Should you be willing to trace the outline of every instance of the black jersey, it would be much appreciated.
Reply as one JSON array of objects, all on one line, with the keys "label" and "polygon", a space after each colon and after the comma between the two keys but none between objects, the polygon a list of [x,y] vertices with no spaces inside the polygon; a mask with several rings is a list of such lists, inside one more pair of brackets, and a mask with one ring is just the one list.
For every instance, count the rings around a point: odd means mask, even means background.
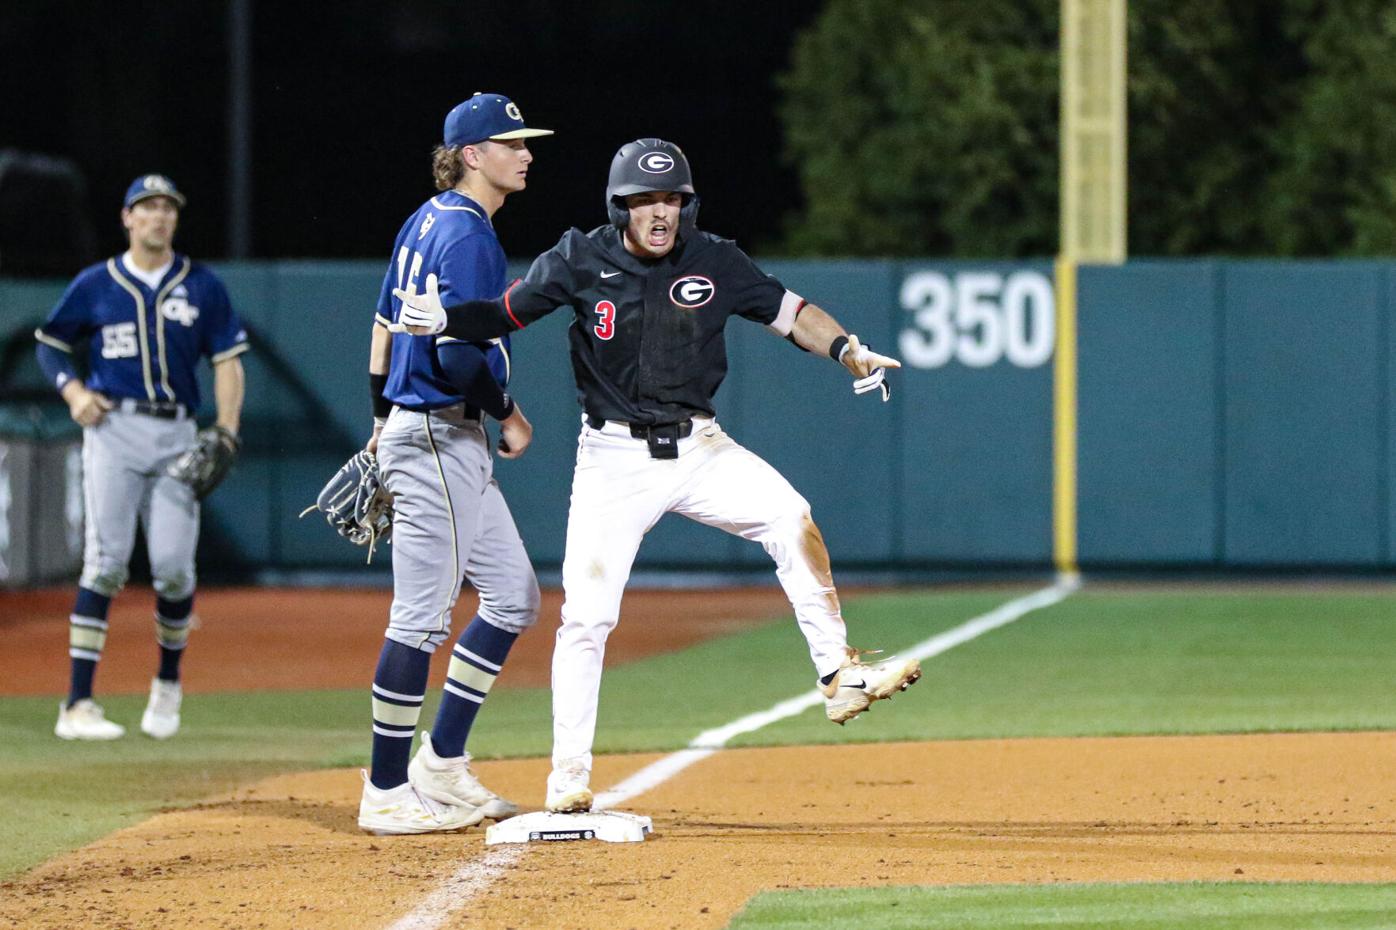
[{"label": "black jersey", "polygon": [[618,229],[605,225],[586,234],[571,228],[552,249],[537,258],[526,275],[495,301],[474,301],[448,308],[446,335],[473,341],[494,337],[527,325],[562,306],[572,306],[575,315],[568,331],[572,361],[581,404],[589,417],[643,424],[670,423],[696,416],[714,416],[713,398],[728,370],[723,328],[733,314],[767,325],[779,335],[788,335],[803,301],[761,270],[732,241],[699,231],[686,232],[671,252],[658,260],[645,260],[626,252]]}]

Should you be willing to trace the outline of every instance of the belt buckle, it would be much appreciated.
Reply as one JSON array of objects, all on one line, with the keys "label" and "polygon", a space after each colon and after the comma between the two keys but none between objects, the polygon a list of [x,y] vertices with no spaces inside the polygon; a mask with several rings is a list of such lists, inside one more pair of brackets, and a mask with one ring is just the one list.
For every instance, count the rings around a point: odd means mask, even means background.
[{"label": "belt buckle", "polygon": [[655,459],[676,459],[678,455],[678,442],[681,424],[677,423],[653,425],[647,427],[645,435],[651,457]]}]

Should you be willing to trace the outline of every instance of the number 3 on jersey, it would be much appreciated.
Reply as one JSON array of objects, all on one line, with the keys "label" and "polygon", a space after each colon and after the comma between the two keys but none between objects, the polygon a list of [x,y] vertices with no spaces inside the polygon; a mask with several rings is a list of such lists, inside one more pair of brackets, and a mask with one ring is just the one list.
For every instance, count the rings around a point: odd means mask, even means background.
[{"label": "number 3 on jersey", "polygon": [[602,300],[596,304],[594,312],[598,315],[598,320],[594,328],[595,335],[602,340],[609,340],[615,335],[615,325],[616,307],[610,300]]}]

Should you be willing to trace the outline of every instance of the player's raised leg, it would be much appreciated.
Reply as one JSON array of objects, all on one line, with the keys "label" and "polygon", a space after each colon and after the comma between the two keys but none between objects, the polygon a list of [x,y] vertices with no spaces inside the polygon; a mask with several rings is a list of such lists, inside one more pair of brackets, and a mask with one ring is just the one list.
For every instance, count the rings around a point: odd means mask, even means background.
[{"label": "player's raised leg", "polygon": [[418,790],[437,801],[478,807],[486,818],[498,820],[518,814],[519,806],[486,788],[473,773],[466,747],[473,724],[520,633],[536,623],[540,598],[537,581],[518,531],[497,483],[491,479],[479,500],[479,529],[466,565],[466,575],[479,592],[480,608],[454,645],[438,714],[431,734],[422,733],[422,743],[409,768],[409,777]]},{"label": "player's raised leg", "polygon": [[823,537],[813,520],[808,502],[770,465],[720,432],[705,439],[706,447],[685,462],[691,478],[673,509],[695,520],[760,543],[775,562],[777,576],[795,612],[797,623],[807,642],[825,700],[827,719],[842,724],[865,711],[873,701],[889,698],[918,680],[921,674],[918,660],[893,658],[877,663],[863,663],[859,653],[847,647],[846,630]]}]

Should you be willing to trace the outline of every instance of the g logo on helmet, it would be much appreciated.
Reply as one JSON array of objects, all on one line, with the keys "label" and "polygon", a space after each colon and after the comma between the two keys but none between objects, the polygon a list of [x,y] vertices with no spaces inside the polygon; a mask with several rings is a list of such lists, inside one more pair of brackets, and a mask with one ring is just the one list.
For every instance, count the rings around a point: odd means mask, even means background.
[{"label": "g logo on helmet", "polygon": [[653,151],[644,155],[639,159],[638,164],[642,171],[653,174],[661,174],[670,170],[675,166],[673,157],[663,152]]},{"label": "g logo on helmet", "polygon": [[691,275],[677,279],[671,286],[669,294],[671,300],[675,305],[687,309],[695,309],[704,305],[712,299],[715,293],[715,284],[709,279],[700,275]]}]

